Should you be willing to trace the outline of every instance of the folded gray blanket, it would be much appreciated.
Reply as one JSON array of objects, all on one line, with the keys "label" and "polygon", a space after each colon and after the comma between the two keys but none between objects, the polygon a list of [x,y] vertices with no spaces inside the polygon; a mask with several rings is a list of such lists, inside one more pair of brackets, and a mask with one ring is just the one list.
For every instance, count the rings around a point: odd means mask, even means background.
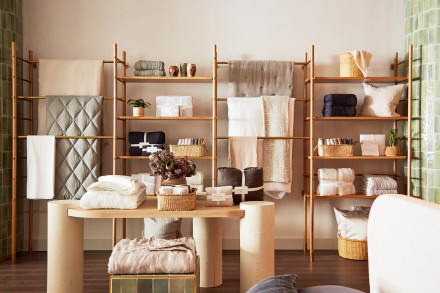
[{"label": "folded gray blanket", "polygon": [[161,77],[166,76],[166,74],[164,70],[135,70],[134,73],[135,76],[150,76]]},{"label": "folded gray blanket", "polygon": [[145,70],[164,70],[164,62],[162,61],[153,61],[143,60],[139,60],[135,63],[134,67],[136,71]]}]

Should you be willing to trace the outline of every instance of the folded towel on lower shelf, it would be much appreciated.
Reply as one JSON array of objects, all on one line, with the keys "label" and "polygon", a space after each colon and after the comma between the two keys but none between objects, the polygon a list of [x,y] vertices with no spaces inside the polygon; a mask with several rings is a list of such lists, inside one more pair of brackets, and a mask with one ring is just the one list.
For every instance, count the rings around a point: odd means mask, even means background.
[{"label": "folded towel on lower shelf", "polygon": [[161,273],[191,273],[195,271],[196,248],[194,239],[191,237],[184,237],[177,239],[159,239],[153,237],[146,239],[121,239],[114,248],[108,262],[108,274],[132,274]]},{"label": "folded towel on lower shelf", "polygon": [[363,179],[363,183],[366,188],[370,188],[378,190],[392,190],[397,189],[397,181],[389,176],[364,174]]},{"label": "folded towel on lower shelf", "polygon": [[356,116],[356,107],[352,106],[324,106],[322,112],[323,116],[326,117],[352,117]]}]

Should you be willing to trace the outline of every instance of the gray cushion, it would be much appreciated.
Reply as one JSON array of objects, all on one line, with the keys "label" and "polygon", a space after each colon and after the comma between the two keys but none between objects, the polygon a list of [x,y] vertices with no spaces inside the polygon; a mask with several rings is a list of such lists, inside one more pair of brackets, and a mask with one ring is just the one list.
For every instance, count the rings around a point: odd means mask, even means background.
[{"label": "gray cushion", "polygon": [[268,278],[256,284],[247,291],[247,293],[298,293],[295,287],[295,283],[299,276],[292,274],[287,274],[285,275],[280,275]]},{"label": "gray cushion", "polygon": [[299,293],[364,293],[364,292],[354,289],[346,287],[333,285],[323,285],[321,286],[317,286],[309,287],[301,289],[298,290]]},{"label": "gray cushion", "polygon": [[144,218],[144,238],[148,238],[153,237],[163,239],[174,239],[180,237],[181,233],[181,226],[182,218]]}]

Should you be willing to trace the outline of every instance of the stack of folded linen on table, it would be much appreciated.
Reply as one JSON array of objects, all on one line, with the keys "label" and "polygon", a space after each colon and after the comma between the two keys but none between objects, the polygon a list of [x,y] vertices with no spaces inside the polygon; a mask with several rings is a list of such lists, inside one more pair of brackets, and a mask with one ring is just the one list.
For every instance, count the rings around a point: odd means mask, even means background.
[{"label": "stack of folded linen on table", "polygon": [[108,274],[140,274],[163,273],[192,273],[195,271],[196,249],[195,240],[191,237],[184,237],[177,239],[159,239],[153,237],[146,239],[121,239],[114,248],[108,262]]},{"label": "stack of folded linen on table", "polygon": [[318,178],[319,182],[317,190],[319,195],[351,195],[356,193],[355,188],[353,182],[355,178],[355,171],[351,168],[340,168],[336,169],[332,168],[319,168],[318,171]]},{"label": "stack of folded linen on table", "polygon": [[134,68],[135,68],[134,75],[137,76],[149,76],[162,77],[166,76],[165,70],[164,67],[164,62],[162,61],[151,61],[139,60],[135,63]]},{"label": "stack of folded linen on table", "polygon": [[362,187],[364,194],[370,196],[374,195],[391,194],[398,194],[397,187],[397,181],[392,178],[388,176],[376,175],[365,174],[363,177]]},{"label": "stack of folded linen on table", "polygon": [[80,207],[84,209],[99,209],[104,208],[127,209],[135,209],[146,199],[146,185],[129,176],[115,175],[99,176],[98,181],[88,186],[87,191],[82,197],[80,203]]},{"label": "stack of folded linen on table", "polygon": [[356,116],[356,112],[357,98],[354,94],[328,94],[324,96],[324,106],[322,112],[323,116],[326,117],[351,116]]},{"label": "stack of folded linen on table", "polygon": [[207,187],[206,190],[207,197],[206,204],[207,207],[220,206],[233,206],[234,203],[232,195],[233,191],[233,187],[231,186],[222,186],[220,187]]},{"label": "stack of folded linen on table", "polygon": [[198,171],[196,171],[196,174],[190,177],[186,177],[186,183],[192,188],[196,188],[198,193],[203,192],[204,192],[204,175],[202,172]]},{"label": "stack of folded linen on table", "polygon": [[161,117],[193,117],[193,105],[192,96],[156,96],[156,116]]}]

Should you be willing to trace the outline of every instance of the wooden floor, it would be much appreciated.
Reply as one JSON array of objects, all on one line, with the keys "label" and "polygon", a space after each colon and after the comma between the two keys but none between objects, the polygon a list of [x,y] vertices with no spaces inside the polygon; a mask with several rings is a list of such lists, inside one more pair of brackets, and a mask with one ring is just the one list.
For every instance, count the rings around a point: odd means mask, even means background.
[{"label": "wooden floor", "polygon": [[[275,274],[296,274],[300,277],[297,283],[297,288],[329,284],[346,286],[369,293],[368,272],[368,261],[357,261],[347,260],[339,257],[336,251],[317,251],[314,264],[309,262],[309,256],[301,251],[276,251],[275,260]],[[35,252],[31,255],[22,255],[18,257],[17,262],[14,266],[7,260],[0,263],[0,292],[46,292],[47,254],[43,252]],[[107,265],[110,251],[86,251],[85,257],[84,292],[108,292],[109,288]],[[239,293],[239,251],[223,251],[223,273],[224,281],[222,286],[215,288],[202,288],[201,293]]]}]

